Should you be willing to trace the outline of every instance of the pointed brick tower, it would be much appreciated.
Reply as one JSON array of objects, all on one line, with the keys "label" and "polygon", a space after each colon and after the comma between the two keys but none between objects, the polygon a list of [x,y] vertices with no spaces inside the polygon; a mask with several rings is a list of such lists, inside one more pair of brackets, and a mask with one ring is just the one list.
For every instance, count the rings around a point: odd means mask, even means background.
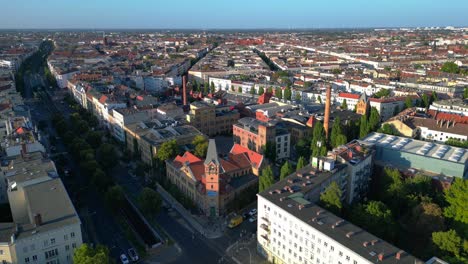
[{"label": "pointed brick tower", "polygon": [[206,190],[206,208],[205,213],[209,216],[216,217],[214,216],[219,216],[219,205],[220,177],[219,177],[222,172],[222,168],[218,158],[216,147],[215,139],[210,139],[206,157],[204,164],[205,168]]}]

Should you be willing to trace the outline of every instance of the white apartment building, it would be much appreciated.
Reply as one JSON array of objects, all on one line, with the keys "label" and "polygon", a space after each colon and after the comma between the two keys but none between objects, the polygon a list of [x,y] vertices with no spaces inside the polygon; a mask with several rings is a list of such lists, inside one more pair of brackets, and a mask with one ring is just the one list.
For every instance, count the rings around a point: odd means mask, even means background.
[{"label": "white apartment building", "polygon": [[[276,186],[258,195],[257,250],[272,263],[303,264],[320,264],[324,263],[353,264],[376,263],[390,264],[398,263],[411,264],[418,263],[418,259],[382,240],[360,228],[338,217],[307,200],[299,187],[292,195],[289,191],[279,192],[275,191]],[[288,181],[283,179],[283,183]]]},{"label": "white apartment building", "polygon": [[359,94],[347,93],[339,93],[337,97],[336,96],[336,101],[340,106],[343,105],[344,101],[346,101],[347,106],[347,110],[354,110],[359,100],[360,96]]},{"label": "white apartment building", "polygon": [[[231,87],[231,80],[226,78],[223,78],[209,77],[209,80],[210,86],[212,82],[213,83],[216,91],[230,91]],[[236,92],[238,91],[236,90],[235,90]]]},{"label": "white apartment building", "polygon": [[2,171],[5,176],[8,186],[7,194],[11,209],[13,222],[9,223],[0,223],[0,263],[5,264],[17,263],[26,264],[43,263],[47,264],[72,263],[73,250],[82,244],[81,222],[62,182],[58,176],[53,162],[44,158],[40,152],[25,153],[12,159],[7,160],[2,163]]},{"label": "white apartment building", "polygon": [[118,108],[112,110],[113,121],[112,126],[111,132],[114,137],[121,142],[126,142],[126,138],[124,126],[129,124],[136,123],[149,119],[151,117],[147,111],[142,111],[130,108]]},{"label": "white apartment building", "polygon": [[437,110],[435,111],[450,113],[457,114],[465,116],[468,116],[468,101],[464,100],[458,98],[453,99],[443,100],[433,102],[428,109],[433,110]]}]

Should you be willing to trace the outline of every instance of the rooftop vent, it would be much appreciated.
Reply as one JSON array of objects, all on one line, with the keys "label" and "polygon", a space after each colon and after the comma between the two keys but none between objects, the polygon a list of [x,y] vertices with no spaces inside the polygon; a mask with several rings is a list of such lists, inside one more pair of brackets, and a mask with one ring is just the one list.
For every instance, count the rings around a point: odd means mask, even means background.
[{"label": "rooftop vent", "polygon": [[348,232],[346,235],[346,237],[351,238],[354,234],[354,232]]},{"label": "rooftop vent", "polygon": [[315,214],[320,215],[322,214],[326,212],[324,210],[320,210]]},{"label": "rooftop vent", "polygon": [[373,245],[377,244],[379,242],[378,238],[377,240],[372,240],[371,243]]},{"label": "rooftop vent", "polygon": [[401,250],[397,252],[395,258],[398,260],[400,260],[403,255],[405,252],[406,251]]},{"label": "rooftop vent", "polygon": [[381,252],[378,256],[379,261],[383,261],[384,258],[384,254],[382,253]]},{"label": "rooftop vent", "polygon": [[366,247],[367,247],[369,243],[370,242],[366,241],[364,243],[363,241],[363,246]]}]

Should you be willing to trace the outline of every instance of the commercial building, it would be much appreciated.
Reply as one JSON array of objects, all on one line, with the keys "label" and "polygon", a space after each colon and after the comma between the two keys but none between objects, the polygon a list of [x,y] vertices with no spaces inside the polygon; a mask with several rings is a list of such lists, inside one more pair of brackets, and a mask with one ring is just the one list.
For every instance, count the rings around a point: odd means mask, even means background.
[{"label": "commercial building", "polygon": [[215,217],[227,213],[227,205],[238,195],[247,188],[254,185],[258,182],[258,173],[263,163],[263,156],[238,145],[234,145],[229,154],[224,158],[219,158],[216,148],[215,139],[210,139],[206,157],[204,160],[195,156],[189,152],[185,152],[183,156],[178,156],[172,161],[170,160],[166,161],[167,169],[167,179],[177,186],[181,192],[192,200],[206,215]]},{"label": "commercial building", "polygon": [[7,194],[12,214],[13,222],[7,223],[0,223],[0,263],[47,263],[51,264],[66,263],[72,263],[73,250],[82,244],[81,227],[81,222],[63,184],[58,175],[53,162],[45,158],[41,152],[27,153],[23,152],[22,155],[7,159],[2,161],[2,174],[8,186]]},{"label": "commercial building", "polygon": [[468,116],[468,104],[466,99],[465,99],[453,98],[455,99],[442,100],[436,101],[431,104],[429,108],[431,110],[462,115],[463,116]]},{"label": "commercial building", "polygon": [[242,146],[259,153],[263,152],[262,148],[269,142],[274,143],[276,148],[276,159],[282,159],[290,157],[290,150],[291,146],[290,141],[290,134],[283,123],[273,120],[268,122],[264,122],[250,117],[246,117],[238,120],[238,122],[233,125],[233,132],[234,142]]},{"label": "commercial building", "polygon": [[218,106],[205,102],[198,101],[190,104],[190,112],[186,115],[187,122],[195,127],[203,133],[209,136],[214,136],[224,134],[232,134],[232,125],[235,124],[240,117],[239,112],[231,107],[227,106]]},{"label": "commercial building", "polygon": [[414,169],[428,172],[439,175],[468,179],[468,153],[466,149],[435,143],[422,141],[413,139],[377,133],[370,133],[362,142],[375,146],[375,162],[385,166],[390,165],[403,170]]},{"label": "commercial building", "polygon": [[190,144],[197,135],[204,135],[194,127],[189,125],[178,125],[172,121],[164,121],[152,120],[150,121],[146,121],[125,125],[125,136],[127,149],[134,153],[137,152],[141,155],[141,160],[147,164],[152,164],[153,160],[156,156],[159,148],[165,141],[175,140],[179,146]]}]

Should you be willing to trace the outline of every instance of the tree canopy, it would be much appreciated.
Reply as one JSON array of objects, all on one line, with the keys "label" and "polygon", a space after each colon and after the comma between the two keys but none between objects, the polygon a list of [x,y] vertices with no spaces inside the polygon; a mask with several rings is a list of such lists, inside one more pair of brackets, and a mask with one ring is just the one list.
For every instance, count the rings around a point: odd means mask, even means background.
[{"label": "tree canopy", "polygon": [[326,141],[325,133],[323,125],[320,121],[318,121],[314,124],[313,131],[313,132],[311,144],[311,154],[313,157],[317,157],[326,155],[327,152]]},{"label": "tree canopy", "polygon": [[444,213],[446,217],[451,218],[456,221],[460,222],[464,224],[468,224],[468,180],[465,180],[456,178],[454,182],[450,188],[445,192],[445,198],[449,206],[445,208]]},{"label": "tree canopy", "polygon": [[106,263],[110,263],[109,253],[109,249],[106,247],[102,245],[97,245],[94,249],[89,246],[88,244],[84,243],[81,246],[76,249],[75,250],[73,254],[73,263],[78,264],[85,264]]},{"label": "tree canopy", "polygon": [[261,192],[270,187],[274,183],[274,179],[273,172],[270,166],[269,165],[262,169],[262,172],[259,178],[259,192]]},{"label": "tree canopy", "polygon": [[145,187],[139,195],[138,198],[138,203],[142,211],[146,216],[150,216],[150,217],[159,212],[160,209],[162,205],[162,200],[159,194],[151,188]]},{"label": "tree canopy", "polygon": [[341,200],[342,191],[341,190],[338,185],[334,180],[320,196],[320,201],[323,206],[335,214],[339,215],[341,214],[341,210],[343,207]]},{"label": "tree canopy", "polygon": [[305,165],[305,160],[303,156],[300,156],[297,163],[296,167],[296,171],[300,170],[301,168],[305,167],[306,163]]},{"label": "tree canopy", "polygon": [[201,135],[196,135],[198,136],[195,136],[192,142],[192,144],[194,147],[194,155],[198,156],[198,157],[202,158],[206,157],[208,146],[208,141],[205,137]]},{"label": "tree canopy", "polygon": [[281,168],[280,173],[280,180],[281,180],[285,179],[288,175],[292,174],[294,171],[291,165],[288,161],[286,161]]},{"label": "tree canopy", "polygon": [[168,160],[173,158],[177,155],[178,151],[178,146],[176,141],[175,139],[173,140],[167,141],[162,144],[161,145],[158,150],[157,153],[157,158],[161,161],[163,161]]},{"label": "tree canopy", "polygon": [[460,71],[459,67],[456,63],[452,61],[448,61],[443,64],[441,68],[441,71],[448,73],[458,74]]}]

